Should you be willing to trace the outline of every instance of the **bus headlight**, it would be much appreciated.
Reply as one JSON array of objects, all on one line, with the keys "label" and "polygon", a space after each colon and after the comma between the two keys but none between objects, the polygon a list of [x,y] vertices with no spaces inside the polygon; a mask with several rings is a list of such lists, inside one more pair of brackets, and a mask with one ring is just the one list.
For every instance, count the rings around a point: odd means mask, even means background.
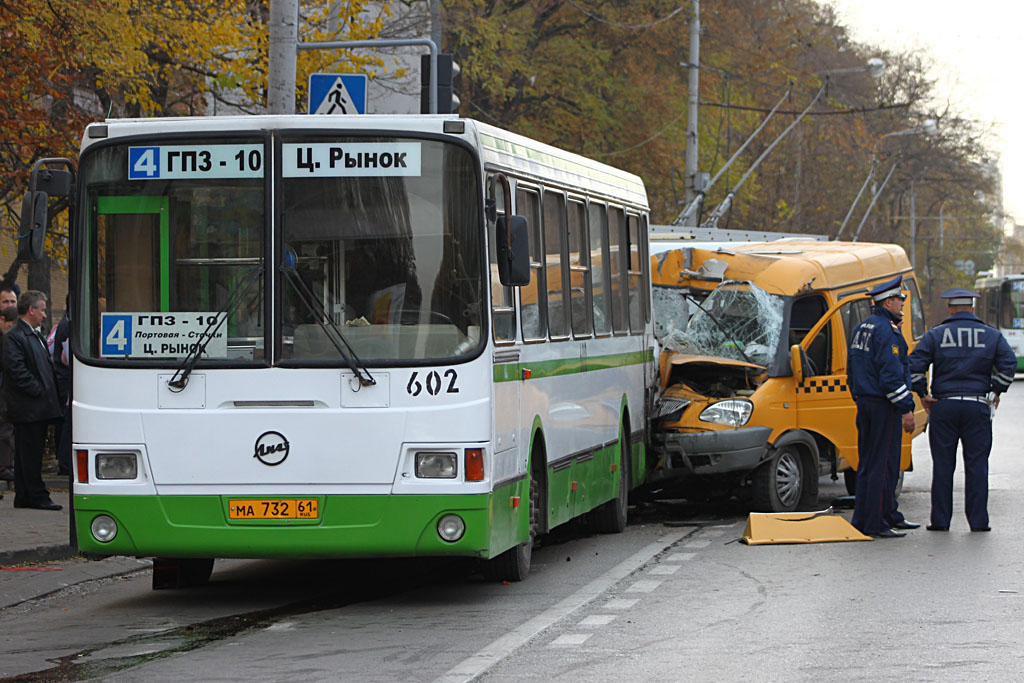
[{"label": "bus headlight", "polygon": [[444,516],[439,520],[437,528],[439,536],[444,540],[450,542],[455,542],[462,538],[465,531],[465,522],[457,515],[449,514]]},{"label": "bus headlight", "polygon": [[452,452],[418,452],[415,457],[415,474],[417,478],[431,478],[454,479],[457,475],[457,454]]},{"label": "bus headlight", "polygon": [[115,520],[107,515],[99,515],[93,519],[91,526],[91,533],[96,540],[102,543],[106,543],[112,541],[117,534],[118,528]]},{"label": "bus headlight", "polygon": [[745,425],[749,421],[753,408],[752,402],[745,399],[730,399],[717,402],[707,407],[700,415],[699,420],[737,427]]},{"label": "bus headlight", "polygon": [[138,474],[137,457],[135,453],[102,453],[96,455],[96,473],[97,479],[136,479]]}]

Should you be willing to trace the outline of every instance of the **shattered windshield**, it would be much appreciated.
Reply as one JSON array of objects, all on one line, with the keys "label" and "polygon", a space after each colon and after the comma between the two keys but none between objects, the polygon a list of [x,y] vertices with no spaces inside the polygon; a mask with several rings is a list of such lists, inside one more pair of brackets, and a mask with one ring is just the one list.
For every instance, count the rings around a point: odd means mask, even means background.
[{"label": "shattered windshield", "polygon": [[678,352],[722,357],[769,366],[775,358],[783,325],[783,299],[745,281],[726,281],[721,284],[700,304],[700,308],[691,315],[684,330],[672,330],[662,341],[664,346]]}]

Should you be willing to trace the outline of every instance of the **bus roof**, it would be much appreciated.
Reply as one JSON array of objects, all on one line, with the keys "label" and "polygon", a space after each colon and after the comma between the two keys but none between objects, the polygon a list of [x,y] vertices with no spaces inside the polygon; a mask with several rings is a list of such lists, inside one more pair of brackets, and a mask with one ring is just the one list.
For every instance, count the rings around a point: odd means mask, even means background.
[{"label": "bus roof", "polygon": [[838,289],[888,276],[912,271],[911,266],[903,248],[894,244],[813,241],[794,239],[786,239],[769,242],[736,244],[723,244],[716,248],[692,248],[688,258],[686,247],[656,255],[652,280],[656,284],[681,284],[687,277],[687,270],[693,271],[709,258],[727,263],[725,279],[750,280],[767,291],[783,295],[793,295],[801,291]]},{"label": "bus roof", "polygon": [[[576,188],[615,199],[646,210],[648,205],[646,192],[641,177],[608,165],[472,119],[460,118],[456,115],[380,115],[338,116],[301,114],[297,115],[271,115],[111,119],[87,126],[82,141],[82,150],[103,139],[159,133],[170,134],[291,129],[324,131],[333,129],[362,130],[377,132],[422,132],[463,138],[478,149],[485,167],[506,171],[526,179],[558,184],[567,189]],[[464,133],[445,132],[445,123],[461,121],[466,124]]]}]

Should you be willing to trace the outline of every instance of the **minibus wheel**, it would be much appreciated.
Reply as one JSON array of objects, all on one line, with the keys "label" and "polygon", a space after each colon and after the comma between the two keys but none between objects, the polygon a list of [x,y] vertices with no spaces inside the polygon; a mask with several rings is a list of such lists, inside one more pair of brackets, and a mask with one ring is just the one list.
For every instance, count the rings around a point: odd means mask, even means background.
[{"label": "minibus wheel", "polygon": [[788,512],[795,511],[799,504],[804,484],[804,475],[801,454],[794,445],[785,445],[775,450],[771,456],[754,471],[751,479],[754,507],[758,510],[768,512]]}]

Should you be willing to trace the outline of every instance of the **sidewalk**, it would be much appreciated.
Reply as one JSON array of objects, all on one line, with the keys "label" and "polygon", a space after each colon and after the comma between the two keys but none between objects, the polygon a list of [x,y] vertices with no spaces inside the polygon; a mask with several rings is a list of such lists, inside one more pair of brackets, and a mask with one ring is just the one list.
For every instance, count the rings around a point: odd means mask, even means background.
[{"label": "sidewalk", "polygon": [[0,492],[5,496],[0,502],[0,609],[49,594],[68,586],[90,580],[118,575],[151,567],[150,561],[124,557],[113,557],[100,560],[88,560],[78,555],[78,550],[69,543],[69,498],[66,479],[51,477],[44,479],[54,501],[64,506],[60,511],[13,508],[14,490],[8,490],[0,481]]}]

